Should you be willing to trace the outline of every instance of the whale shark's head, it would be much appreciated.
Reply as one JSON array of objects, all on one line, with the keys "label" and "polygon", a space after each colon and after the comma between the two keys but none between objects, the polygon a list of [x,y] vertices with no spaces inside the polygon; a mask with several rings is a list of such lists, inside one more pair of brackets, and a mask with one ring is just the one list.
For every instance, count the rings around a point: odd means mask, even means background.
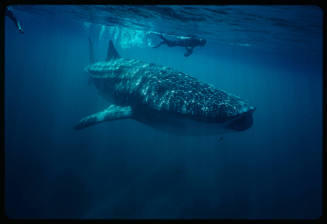
[{"label": "whale shark's head", "polygon": [[235,95],[225,92],[221,90],[217,90],[216,97],[212,101],[214,102],[206,101],[211,105],[216,105],[209,107],[210,114],[209,112],[209,117],[215,117],[214,121],[223,124],[224,128],[229,130],[236,131],[243,131],[250,128],[253,123],[253,114],[256,109],[254,106],[252,106],[246,101]]},{"label": "whale shark's head", "polygon": [[255,111],[255,107],[249,106],[242,112],[237,115],[232,121],[228,123],[227,128],[230,129],[237,131],[243,131],[250,128],[252,126],[253,122],[253,112]]}]

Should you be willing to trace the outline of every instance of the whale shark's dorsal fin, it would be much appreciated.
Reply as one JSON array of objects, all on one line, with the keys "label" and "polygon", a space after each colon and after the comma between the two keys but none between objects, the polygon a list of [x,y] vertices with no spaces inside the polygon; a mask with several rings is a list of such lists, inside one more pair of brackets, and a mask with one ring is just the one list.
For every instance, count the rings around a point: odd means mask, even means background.
[{"label": "whale shark's dorsal fin", "polygon": [[88,38],[89,42],[89,56],[90,64],[94,63],[95,62],[94,55],[94,51],[92,42],[90,37]]},{"label": "whale shark's dorsal fin", "polygon": [[114,46],[112,41],[110,39],[108,48],[108,52],[107,56],[106,61],[108,61],[112,59],[120,58],[120,56],[117,52]]}]

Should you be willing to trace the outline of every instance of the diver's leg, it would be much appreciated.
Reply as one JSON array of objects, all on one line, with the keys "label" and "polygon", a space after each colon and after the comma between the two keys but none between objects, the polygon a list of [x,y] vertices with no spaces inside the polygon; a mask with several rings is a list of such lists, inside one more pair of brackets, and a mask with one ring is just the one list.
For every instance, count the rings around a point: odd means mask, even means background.
[{"label": "diver's leg", "polygon": [[177,46],[173,41],[168,41],[166,42],[168,47],[172,47]]},{"label": "diver's leg", "polygon": [[20,23],[17,19],[16,22],[17,20],[16,27],[18,28],[19,32],[24,33],[24,31],[20,24]]},{"label": "diver's leg", "polygon": [[24,32],[20,24],[20,23],[16,18],[12,12],[12,11],[6,8],[6,10],[5,15],[9,17],[15,24],[19,31],[19,32],[24,33]]},{"label": "diver's leg", "polygon": [[163,40],[160,42],[160,43],[153,47],[153,48],[157,48],[161,46],[163,44],[167,44],[169,47],[169,43],[168,43],[166,38],[165,38],[161,33],[159,37]]},{"label": "diver's leg", "polygon": [[157,48],[161,46],[163,43],[164,45],[164,41],[161,42],[152,48]]}]

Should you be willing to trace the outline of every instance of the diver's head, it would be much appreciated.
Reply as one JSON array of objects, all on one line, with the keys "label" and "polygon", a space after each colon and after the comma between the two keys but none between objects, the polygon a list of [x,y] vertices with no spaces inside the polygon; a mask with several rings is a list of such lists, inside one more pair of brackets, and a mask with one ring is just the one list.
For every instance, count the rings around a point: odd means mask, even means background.
[{"label": "diver's head", "polygon": [[204,39],[200,38],[199,41],[200,41],[200,45],[203,46],[205,45],[207,41]]}]

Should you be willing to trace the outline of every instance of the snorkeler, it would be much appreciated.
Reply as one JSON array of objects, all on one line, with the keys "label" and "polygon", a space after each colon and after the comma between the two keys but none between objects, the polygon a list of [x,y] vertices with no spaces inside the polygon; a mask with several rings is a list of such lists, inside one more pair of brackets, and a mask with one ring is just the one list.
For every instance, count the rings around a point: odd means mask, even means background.
[{"label": "snorkeler", "polygon": [[24,32],[20,24],[20,23],[16,18],[11,10],[6,7],[5,12],[5,16],[7,16],[14,22],[20,33],[24,33]]},{"label": "snorkeler", "polygon": [[167,44],[168,47],[180,46],[185,47],[186,51],[184,55],[186,57],[190,56],[193,52],[194,47],[199,46],[203,46],[206,44],[206,40],[202,38],[190,37],[177,37],[176,40],[170,40],[166,39],[161,33],[160,37],[162,40],[162,42],[161,42],[152,48],[157,48],[161,46],[163,44]]}]

